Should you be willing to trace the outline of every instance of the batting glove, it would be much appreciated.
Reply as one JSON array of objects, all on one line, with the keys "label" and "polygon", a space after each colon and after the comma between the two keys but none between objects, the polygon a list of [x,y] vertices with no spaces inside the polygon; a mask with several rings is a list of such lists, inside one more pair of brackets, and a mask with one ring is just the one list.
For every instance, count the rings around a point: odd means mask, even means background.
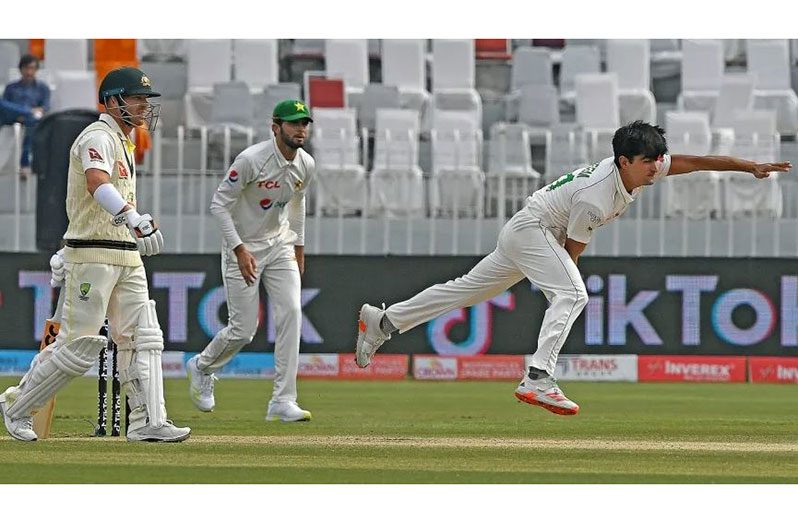
[{"label": "batting glove", "polygon": [[64,249],[62,248],[50,257],[51,276],[50,283],[51,287],[56,288],[61,287],[65,278],[65,266],[63,256]]},{"label": "batting glove", "polygon": [[140,215],[134,208],[112,217],[112,224],[116,226],[126,225],[136,241],[140,254],[146,256],[150,256],[159,254],[163,248],[164,242],[162,234],[155,224],[153,218],[148,214]]}]

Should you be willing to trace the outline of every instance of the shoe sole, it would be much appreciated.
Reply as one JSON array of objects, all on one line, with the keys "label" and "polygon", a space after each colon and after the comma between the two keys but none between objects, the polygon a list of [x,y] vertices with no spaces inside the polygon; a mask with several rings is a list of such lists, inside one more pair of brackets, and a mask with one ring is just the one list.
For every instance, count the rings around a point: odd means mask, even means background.
[{"label": "shoe sole", "polygon": [[[362,341],[360,339],[361,336],[365,337],[366,326],[365,322],[363,318],[363,314],[365,309],[365,305],[360,308],[358,323],[358,341]],[[358,350],[356,345],[355,352],[356,354],[354,360],[356,364],[359,368],[366,368],[370,363],[370,361],[364,365],[360,365],[357,358],[357,354]]]},{"label": "shoe sole", "polygon": [[136,442],[159,443],[176,443],[184,441],[189,438],[191,433],[190,432],[184,436],[172,439],[145,438],[143,439],[134,439],[127,437],[127,442]]},{"label": "shoe sole", "polygon": [[305,417],[296,419],[283,419],[279,417],[273,416],[266,416],[265,420],[271,422],[276,421],[280,421],[285,423],[298,422],[304,422],[311,421],[312,416]]},{"label": "shoe sole", "polygon": [[515,397],[521,401],[532,405],[539,406],[553,413],[560,415],[575,415],[580,411],[578,406],[574,409],[569,409],[562,407],[560,407],[539,401],[531,394],[522,394],[515,391]]}]

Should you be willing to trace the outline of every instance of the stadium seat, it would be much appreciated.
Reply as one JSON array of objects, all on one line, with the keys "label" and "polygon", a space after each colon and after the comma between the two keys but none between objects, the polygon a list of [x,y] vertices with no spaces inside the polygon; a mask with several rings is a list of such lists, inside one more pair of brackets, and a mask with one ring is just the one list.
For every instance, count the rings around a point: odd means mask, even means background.
[{"label": "stadium seat", "polygon": [[575,79],[578,74],[595,74],[601,72],[601,66],[599,49],[595,46],[579,45],[567,45],[562,53],[562,60],[559,79],[560,97],[563,102],[569,105],[573,104],[576,96],[575,85]]},{"label": "stadium seat", "polygon": [[376,121],[374,165],[369,178],[369,215],[384,214],[390,216],[421,216],[424,210],[424,195],[422,171],[419,166],[419,135],[420,125],[418,112],[410,109],[377,109]]},{"label": "stadium seat", "polygon": [[[498,200],[502,192],[501,186],[504,185],[505,203],[504,209],[512,213],[523,207],[525,198],[537,189],[541,174],[532,167],[530,135],[526,125],[498,122],[491,126],[490,139],[490,146],[488,174],[486,184],[488,216],[494,215],[494,207],[498,213],[503,207]],[[508,216],[505,212],[501,217]]]},{"label": "stadium seat", "polygon": [[45,39],[45,64],[48,69],[53,72],[64,71],[84,71],[88,70],[88,41],[85,39]]},{"label": "stadium seat", "polygon": [[368,44],[366,39],[327,39],[325,43],[325,69],[327,77],[344,79],[347,97],[347,105],[357,107],[364,88],[369,81],[368,52]]},{"label": "stadium seat", "polygon": [[245,132],[253,127],[253,116],[254,112],[253,101],[248,85],[241,81],[214,83],[210,123],[214,127],[228,126],[239,132]]},{"label": "stadium seat", "polygon": [[249,87],[253,94],[262,90],[267,85],[272,85],[279,82],[278,49],[278,42],[274,39],[240,39],[233,41],[233,67],[235,80],[245,82]]},{"label": "stadium seat", "polygon": [[186,126],[190,129],[197,129],[210,123],[211,113],[213,85],[217,83],[225,83],[232,80],[232,40],[226,39],[188,40],[187,91],[185,98],[185,112]]},{"label": "stadium seat", "polygon": [[553,86],[553,65],[549,50],[540,48],[526,47],[519,47],[514,52],[512,61],[510,91],[505,98],[505,118],[509,121],[516,121],[518,117],[520,91],[524,86],[533,85]]},{"label": "stadium seat", "polygon": [[188,45],[186,40],[182,39],[137,39],[137,55],[142,62],[186,62],[188,53]]},{"label": "stadium seat", "polygon": [[382,41],[382,84],[390,86],[395,86],[399,89],[401,108],[417,110],[425,118],[430,95],[427,89],[426,75],[425,40],[414,39],[387,39]]},{"label": "stadium seat", "polygon": [[368,188],[364,168],[360,160],[360,142],[356,126],[356,111],[351,108],[321,108],[313,111],[313,153],[318,171],[316,193],[317,210],[324,215],[350,215],[366,208]]},{"label": "stadium seat", "polygon": [[753,109],[754,76],[743,73],[729,73],[724,75],[712,115],[712,127],[715,129],[727,129],[733,126],[736,111],[747,111]]},{"label": "stadium seat", "polygon": [[15,69],[17,70],[20,57],[19,47],[15,44],[11,42],[0,42],[0,87],[1,87],[10,82],[10,77],[9,72]]},{"label": "stadium seat", "polygon": [[754,104],[755,109],[768,109],[775,110],[777,114],[777,130],[782,135],[795,135],[798,131],[798,97],[791,86],[790,55],[788,40],[748,40],[747,55],[747,62],[748,72],[755,76]]},{"label": "stadium seat", "polygon": [[720,89],[724,72],[724,51],[722,42],[718,40],[682,40],[682,74],[681,78],[682,90],[677,99],[677,105],[680,111],[711,111],[714,105]]},{"label": "stadium seat", "polygon": [[97,104],[97,91],[96,76],[94,71],[81,71],[73,70],[71,71],[60,71],[55,74],[55,82],[56,88],[53,92],[51,102],[51,112],[62,111],[68,109],[89,109],[96,110]]},{"label": "stadium seat", "polygon": [[[779,173],[772,173],[767,179],[757,179],[747,172],[731,172],[722,177],[725,188],[724,206],[727,215],[761,215],[774,218],[780,217],[783,209],[782,192],[779,183]],[[755,110],[753,111],[735,111],[732,124],[734,132],[734,143],[731,151],[732,155],[761,163],[778,161],[780,137],[776,129],[776,115],[774,111]]]},{"label": "stadium seat", "polygon": [[399,89],[395,86],[382,84],[370,83],[365,88],[358,109],[358,118],[360,126],[365,128],[372,134],[376,127],[376,111],[381,108],[390,109],[397,109],[401,108],[400,96]]},{"label": "stadium seat", "polygon": [[576,95],[576,119],[578,123],[591,139],[589,153],[592,161],[597,161],[613,154],[608,140],[603,137],[610,138],[620,125],[618,83],[617,75],[613,73],[602,73],[598,74],[580,74],[575,77]]},{"label": "stadium seat", "polygon": [[624,123],[641,120],[651,123],[656,123],[656,102],[653,94],[650,89],[651,82],[650,69],[650,49],[648,40],[622,39],[624,40],[608,40],[607,45],[607,72],[616,73],[618,77],[620,121]]},{"label": "stadium seat", "polygon": [[[663,200],[664,212],[667,217],[683,216],[690,219],[702,219],[720,216],[721,209],[720,174],[714,171],[693,172],[686,176],[669,176],[664,182]],[[667,112],[665,122],[670,154],[697,155],[701,156],[710,154],[712,146],[712,133],[710,128],[708,112]]]},{"label": "stadium seat", "polygon": [[348,106],[344,80],[336,78],[328,78],[317,76],[308,76],[306,79],[307,90],[307,101],[311,108],[342,108]]},{"label": "stadium seat", "polygon": [[552,85],[527,85],[520,88],[518,122],[526,126],[530,142],[534,145],[544,145],[544,172],[549,173],[549,161],[552,145],[552,128],[558,126],[560,122],[558,95],[556,88]]},{"label": "stadium seat", "polygon": [[471,216],[478,217],[484,215],[484,191],[485,175],[481,166],[483,140],[481,128],[473,119],[469,112],[461,111],[436,111],[431,133],[432,171],[430,182],[430,201],[431,211],[439,215],[448,216]]},{"label": "stadium seat", "polygon": [[435,39],[433,43],[432,80],[433,92],[441,90],[455,89],[459,90],[468,89],[473,89],[475,84],[475,54],[474,43],[472,39],[449,40]]},{"label": "stadium seat", "polygon": [[513,57],[511,53],[510,43],[510,39],[474,39],[476,59],[485,60],[509,60]]}]

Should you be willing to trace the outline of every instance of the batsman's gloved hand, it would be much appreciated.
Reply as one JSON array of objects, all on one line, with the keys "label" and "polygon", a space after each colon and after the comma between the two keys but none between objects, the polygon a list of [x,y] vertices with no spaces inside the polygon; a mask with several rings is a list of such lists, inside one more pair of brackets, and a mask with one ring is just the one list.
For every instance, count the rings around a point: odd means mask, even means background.
[{"label": "batsman's gloved hand", "polygon": [[61,287],[65,278],[65,266],[63,257],[64,249],[62,248],[52,255],[50,259],[51,276],[50,283],[51,287],[56,288]]},{"label": "batsman's gloved hand", "polygon": [[147,214],[140,215],[135,209],[130,209],[114,216],[112,222],[114,226],[126,225],[136,241],[140,254],[146,256],[150,256],[159,254],[163,248],[164,242],[162,234],[156,225],[151,215]]}]

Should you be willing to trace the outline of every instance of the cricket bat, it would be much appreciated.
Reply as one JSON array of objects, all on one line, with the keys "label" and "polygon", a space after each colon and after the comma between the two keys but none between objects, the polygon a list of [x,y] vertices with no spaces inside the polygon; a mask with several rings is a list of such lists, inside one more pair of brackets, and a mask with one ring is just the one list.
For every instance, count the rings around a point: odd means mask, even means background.
[{"label": "cricket bat", "polygon": [[[43,334],[39,350],[42,350],[55,341],[57,335],[59,331],[65,294],[67,294],[62,287],[59,291],[59,295],[56,308],[52,318],[46,320]],[[49,437],[55,403],[55,396],[48,403],[34,414],[33,419],[33,429],[39,439],[45,439]]]}]

